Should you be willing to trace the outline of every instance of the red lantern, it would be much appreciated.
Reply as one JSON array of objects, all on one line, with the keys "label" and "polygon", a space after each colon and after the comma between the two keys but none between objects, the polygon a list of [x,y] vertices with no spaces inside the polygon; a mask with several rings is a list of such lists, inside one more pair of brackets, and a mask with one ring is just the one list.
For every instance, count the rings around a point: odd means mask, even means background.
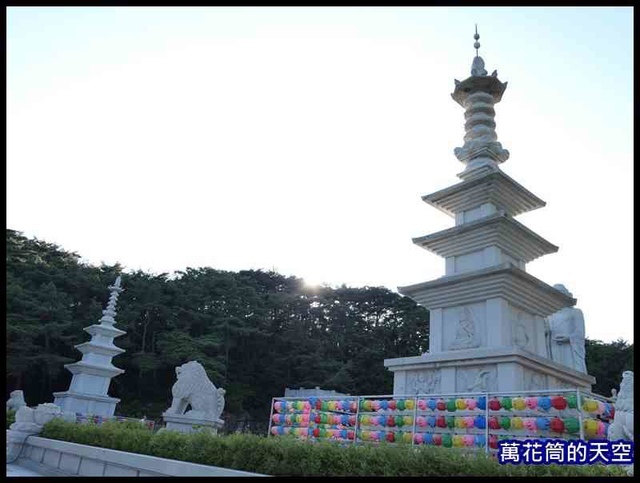
[{"label": "red lantern", "polygon": [[395,440],[395,434],[392,432],[388,432],[386,435],[386,440],[389,442],[393,443]]},{"label": "red lantern", "polygon": [[386,421],[386,425],[390,427],[396,426],[395,425],[395,419],[393,416],[389,416]]},{"label": "red lantern", "polygon": [[439,446],[442,444],[442,435],[440,434],[434,434],[433,437],[433,444]]},{"label": "red lantern", "polygon": [[558,433],[562,433],[564,430],[564,423],[561,418],[555,417],[550,421],[550,427],[551,431]]},{"label": "red lantern", "polygon": [[611,421],[613,421],[615,414],[615,409],[612,405],[611,407],[609,419]]},{"label": "red lantern", "polygon": [[316,424],[320,424],[321,422],[321,416],[318,414],[316,414],[314,420],[314,421]]},{"label": "red lantern", "polygon": [[565,397],[563,396],[554,396],[551,400],[551,404],[554,409],[561,410],[565,409],[567,406],[567,401]]},{"label": "red lantern", "polygon": [[320,400],[316,400],[315,407],[315,409],[320,410],[322,409],[322,401]]},{"label": "red lantern", "polygon": [[396,401],[394,400],[389,400],[388,404],[388,408],[392,410],[395,410],[396,408]]},{"label": "red lantern", "polygon": [[347,432],[347,436],[349,440],[353,440],[355,435],[354,431],[351,430]]},{"label": "red lantern", "polygon": [[316,438],[320,436],[320,433],[319,428],[315,428],[314,430],[313,428],[313,433],[312,433],[315,438],[316,436]]},{"label": "red lantern", "polygon": [[441,428],[445,428],[447,427],[446,420],[444,416],[437,416],[436,421],[436,426]]},{"label": "red lantern", "polygon": [[501,428],[500,424],[497,418],[498,417],[493,416],[489,418],[489,422],[488,424],[490,429],[492,429],[497,430]]},{"label": "red lantern", "polygon": [[492,410],[496,411],[500,409],[501,409],[501,404],[499,400],[497,399],[493,399],[489,401],[489,409]]},{"label": "red lantern", "polygon": [[444,400],[441,399],[437,401],[436,405],[436,409],[439,410],[443,411],[446,410],[446,404]]},{"label": "red lantern", "polygon": [[497,449],[498,447],[498,439],[496,435],[490,435],[489,440],[489,447],[493,449]]}]

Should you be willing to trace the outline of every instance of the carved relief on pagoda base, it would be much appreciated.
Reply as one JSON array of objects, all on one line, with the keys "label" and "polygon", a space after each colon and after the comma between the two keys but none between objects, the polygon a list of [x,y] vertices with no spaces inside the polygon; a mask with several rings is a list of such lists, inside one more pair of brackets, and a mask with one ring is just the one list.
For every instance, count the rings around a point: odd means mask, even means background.
[{"label": "carved relief on pagoda base", "polygon": [[443,348],[446,350],[456,350],[476,348],[486,346],[486,303],[477,303],[461,306],[447,308],[443,310]]},{"label": "carved relief on pagoda base", "polygon": [[440,392],[441,388],[440,381],[440,371],[436,369],[427,370],[420,370],[410,371],[406,373],[405,390],[405,394],[431,394]]},{"label": "carved relief on pagoda base", "polygon": [[540,390],[544,390],[549,388],[548,383],[548,376],[545,374],[525,368],[523,370],[524,390],[530,390],[535,391]]},{"label": "carved relief on pagoda base", "polygon": [[488,365],[467,367],[460,367],[456,369],[456,392],[485,392],[498,391],[497,368],[495,364]]}]

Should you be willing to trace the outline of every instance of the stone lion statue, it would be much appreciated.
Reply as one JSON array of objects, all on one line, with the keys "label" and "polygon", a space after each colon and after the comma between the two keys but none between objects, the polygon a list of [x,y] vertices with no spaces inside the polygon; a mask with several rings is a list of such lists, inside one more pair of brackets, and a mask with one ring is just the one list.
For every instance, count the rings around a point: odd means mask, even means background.
[{"label": "stone lion statue", "polygon": [[[615,403],[615,412],[614,419],[608,430],[607,438],[611,441],[623,440],[630,441],[634,441],[633,412],[633,396],[634,384],[633,380],[634,374],[631,370],[623,372],[619,393],[617,392]],[[633,464],[626,468],[629,474],[633,474]]]},{"label": "stone lion statue", "polygon": [[[165,413],[189,416],[203,419],[218,420],[224,408],[224,399],[225,389],[217,388],[209,379],[203,366],[196,361],[191,361],[175,368],[177,379],[171,390],[173,398],[171,406]],[[185,411],[190,404],[191,410]]]},{"label": "stone lion statue", "polygon": [[15,390],[10,393],[10,399],[6,403],[6,409],[18,410],[21,407],[26,405],[23,392],[22,390]]}]

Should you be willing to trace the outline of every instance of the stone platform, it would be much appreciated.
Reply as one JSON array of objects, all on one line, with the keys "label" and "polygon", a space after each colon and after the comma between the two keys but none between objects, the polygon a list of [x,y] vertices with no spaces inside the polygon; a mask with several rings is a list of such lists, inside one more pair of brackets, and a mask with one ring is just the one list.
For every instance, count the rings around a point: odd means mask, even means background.
[{"label": "stone platform", "polygon": [[393,393],[398,395],[479,392],[501,392],[573,388],[589,391],[595,382],[594,377],[557,364],[548,359],[516,347],[492,347],[443,352],[413,357],[386,359],[383,364],[394,373],[394,386]]}]

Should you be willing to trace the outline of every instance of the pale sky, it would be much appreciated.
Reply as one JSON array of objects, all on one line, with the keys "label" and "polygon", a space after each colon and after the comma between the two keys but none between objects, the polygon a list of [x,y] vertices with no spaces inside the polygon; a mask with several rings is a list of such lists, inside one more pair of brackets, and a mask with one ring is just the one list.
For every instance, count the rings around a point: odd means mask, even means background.
[{"label": "pale sky", "polygon": [[632,8],[498,8],[478,7],[330,8],[108,7],[70,8],[7,8],[7,227],[75,251],[92,264],[120,262],[128,270],[140,269],[158,273],[208,266],[222,270],[271,269],[315,283],[382,286],[392,289],[444,276],[445,260],[414,245],[410,239],[451,227],[455,221],[422,201],[420,197],[461,181],[455,176],[465,168],[452,154],[463,142],[464,110],[450,98],[455,82],[470,76],[475,22],[480,34],[480,56],[508,87],[496,110],[498,140],[512,155],[500,168],[548,204],[517,219],[561,249],[527,265],[527,271],[549,284],[562,283],[573,293],[585,315],[587,337],[608,341],[622,338],[633,343],[633,33]]}]

